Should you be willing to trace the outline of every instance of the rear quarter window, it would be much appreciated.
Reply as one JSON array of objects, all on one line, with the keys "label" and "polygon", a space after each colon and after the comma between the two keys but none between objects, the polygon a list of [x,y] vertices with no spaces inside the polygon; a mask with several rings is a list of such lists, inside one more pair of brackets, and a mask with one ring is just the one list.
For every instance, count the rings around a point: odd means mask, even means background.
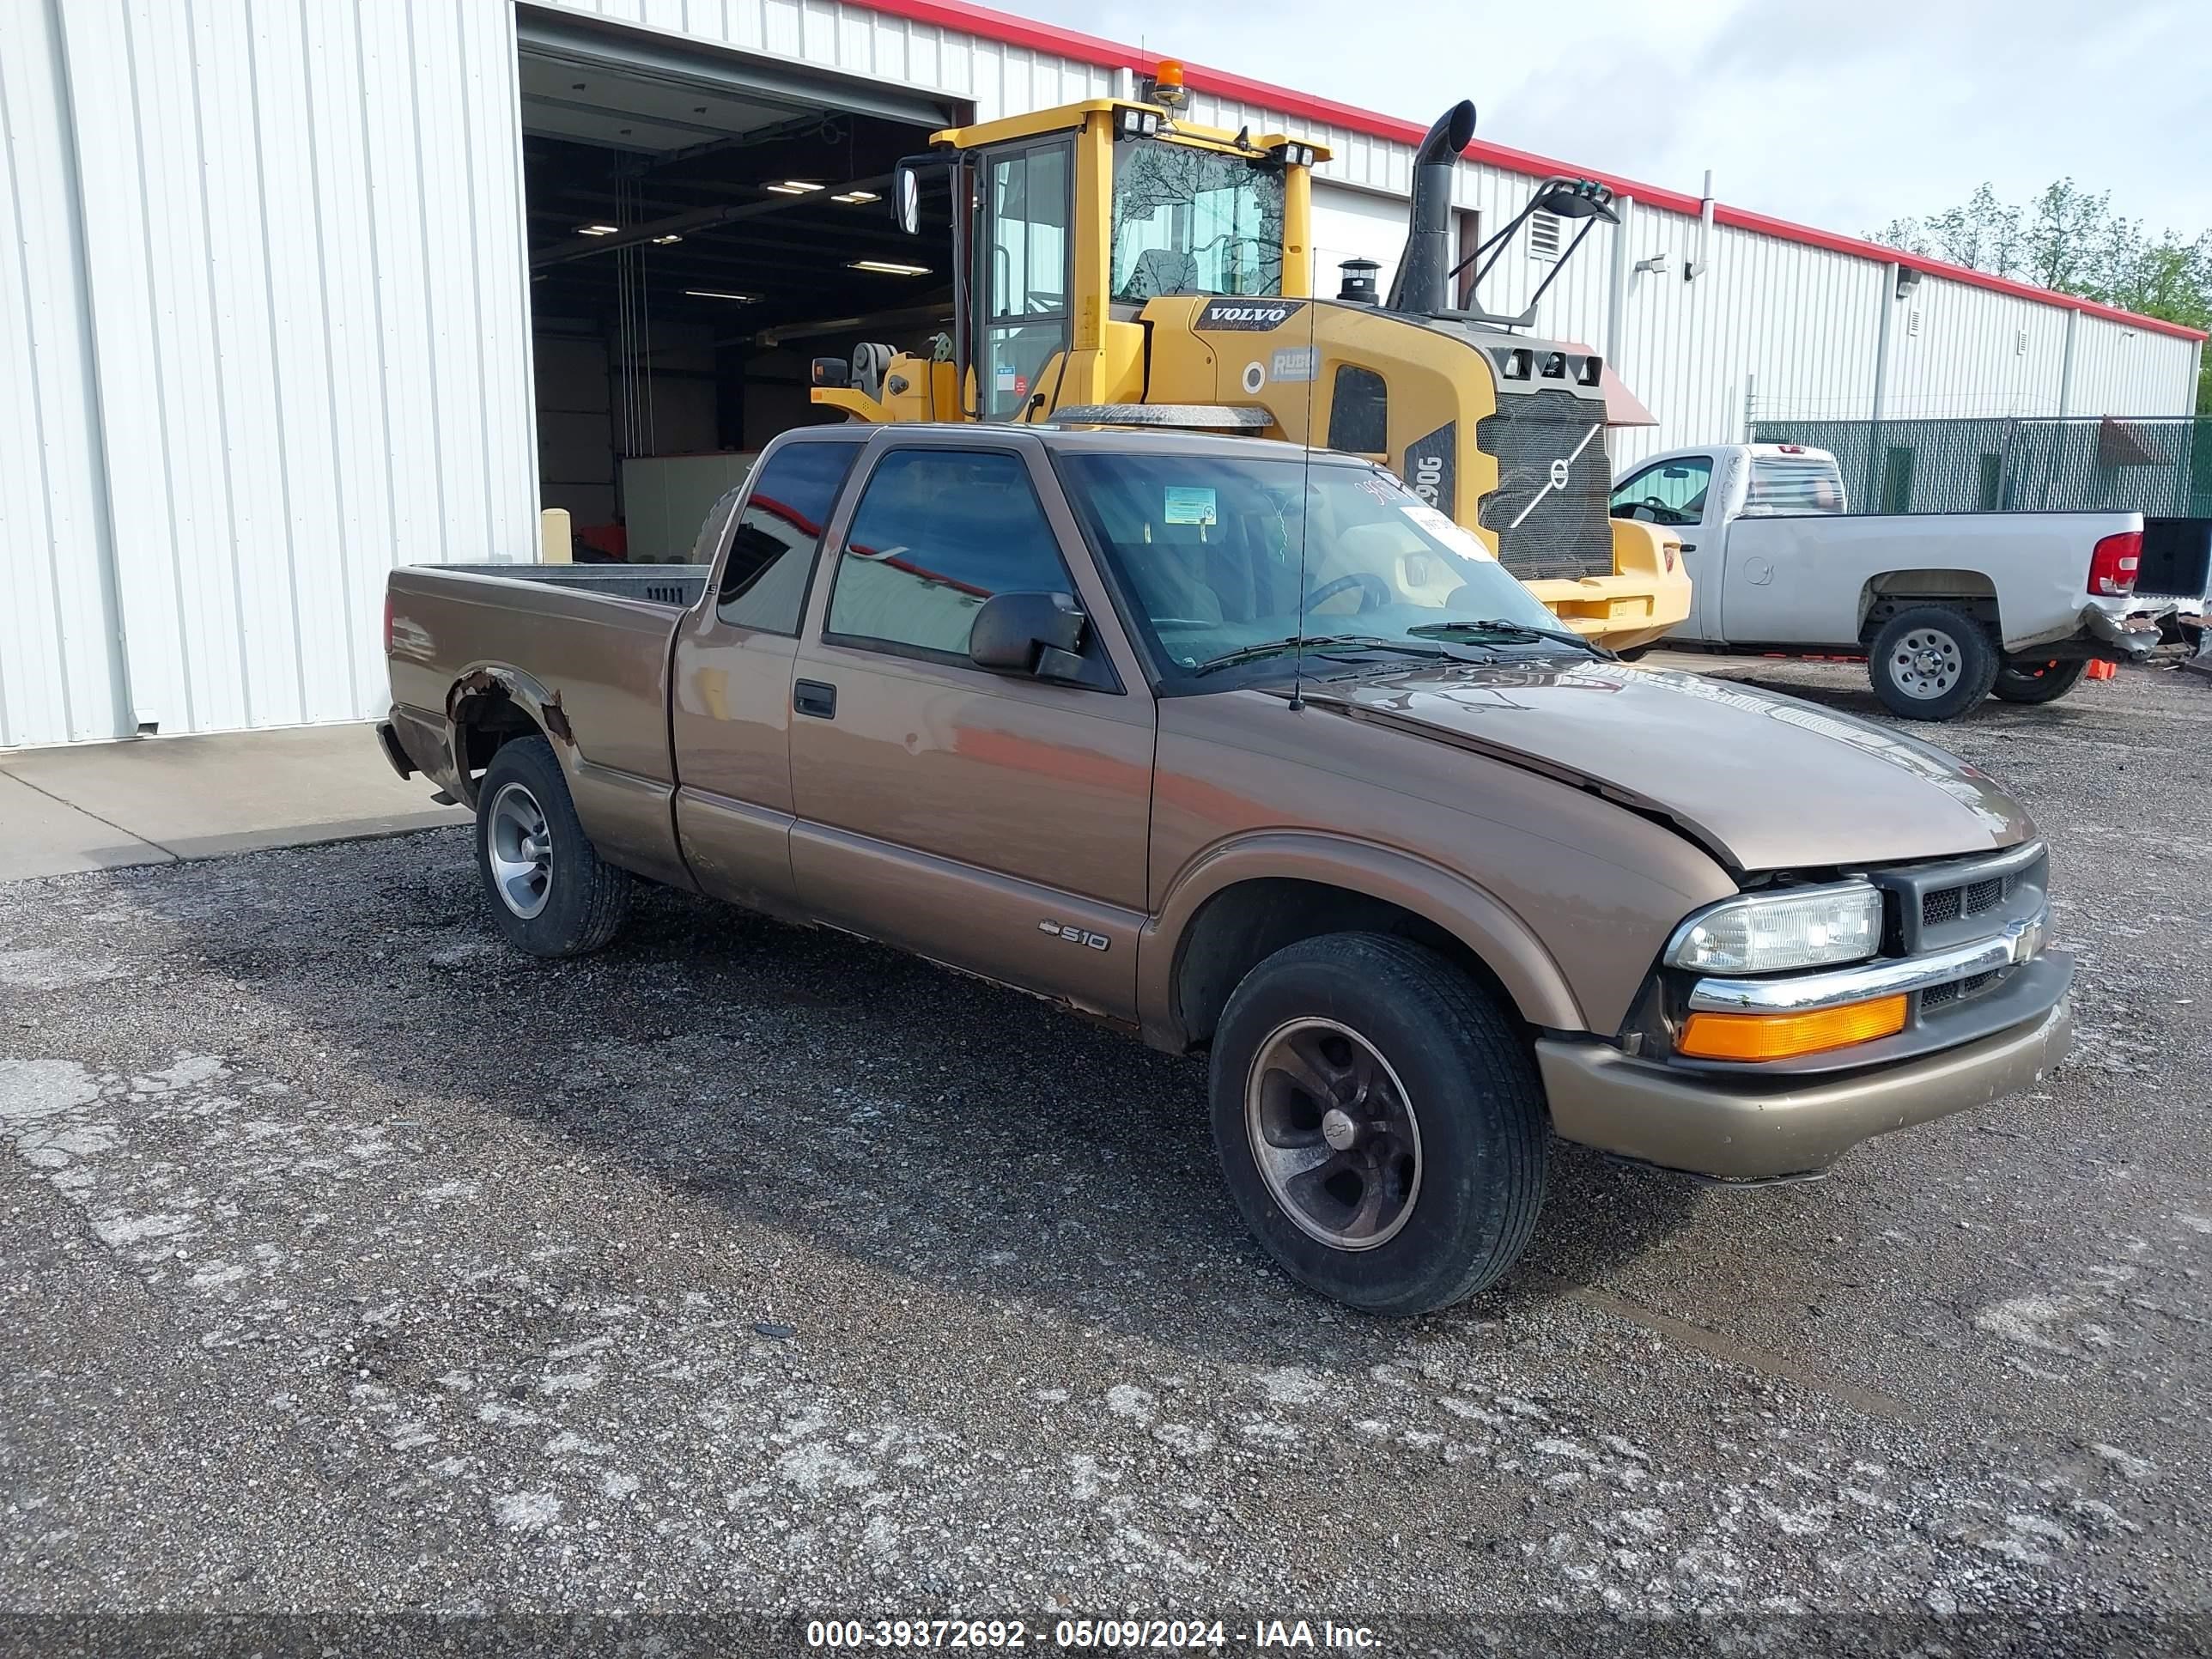
[{"label": "rear quarter window", "polygon": [[717,599],[718,618],[732,625],[795,636],[804,608],[809,580],[828,519],[859,452],[860,441],[816,440],[787,444],[757,466],[748,482],[750,490],[733,531]]}]

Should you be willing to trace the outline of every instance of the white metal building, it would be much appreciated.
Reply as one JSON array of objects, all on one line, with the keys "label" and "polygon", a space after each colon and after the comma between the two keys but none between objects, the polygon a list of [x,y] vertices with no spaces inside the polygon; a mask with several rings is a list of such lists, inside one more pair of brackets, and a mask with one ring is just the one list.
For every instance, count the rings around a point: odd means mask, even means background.
[{"label": "white metal building", "polygon": [[[817,317],[901,303],[854,299],[869,234],[820,207],[794,231],[746,218],[594,264],[577,239],[593,217],[711,221],[716,183],[745,167],[749,201],[785,153],[842,155],[848,194],[927,128],[1125,91],[1147,63],[1129,48],[944,0],[8,0],[0,6],[0,746],[353,719],[379,709],[383,574],[395,562],[535,558],[540,502],[568,495],[585,516],[604,511],[625,457],[748,448],[806,412],[790,351],[719,320],[785,279],[817,295]],[[1542,331],[1602,349],[1662,422],[1622,435],[1621,453],[1736,435],[1747,410],[1790,414],[2185,413],[2192,404],[2200,336],[1747,213],[1628,184],[1587,157],[1570,167],[1480,144],[1461,167],[1461,204],[1501,225],[1546,173],[1589,172],[1633,198],[1620,233],[1602,227],[1543,301]],[[1310,135],[1334,149],[1316,190],[1317,292],[1352,254],[1395,262],[1416,125],[1193,67],[1196,118]],[[751,259],[759,294],[688,287],[674,309],[640,310],[657,271],[710,272],[710,229],[728,261]],[[1549,267],[1510,258],[1485,303],[1510,310]],[[662,199],[635,167],[594,170],[592,155],[641,156],[691,192]],[[562,307],[624,319],[615,333],[563,324]]]}]

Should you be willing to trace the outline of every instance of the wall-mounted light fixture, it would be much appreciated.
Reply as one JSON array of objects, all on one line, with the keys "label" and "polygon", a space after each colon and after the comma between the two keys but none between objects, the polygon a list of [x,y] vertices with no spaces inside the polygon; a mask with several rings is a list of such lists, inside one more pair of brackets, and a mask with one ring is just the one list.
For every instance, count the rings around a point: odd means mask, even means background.
[{"label": "wall-mounted light fixture", "polygon": [[1901,301],[1910,298],[1923,281],[1923,273],[1915,267],[1899,264],[1895,291],[1896,298]]}]

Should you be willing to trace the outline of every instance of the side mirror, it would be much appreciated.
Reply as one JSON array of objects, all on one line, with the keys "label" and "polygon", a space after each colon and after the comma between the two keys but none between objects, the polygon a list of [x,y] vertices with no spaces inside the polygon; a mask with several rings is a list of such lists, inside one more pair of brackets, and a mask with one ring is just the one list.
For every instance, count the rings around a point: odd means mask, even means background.
[{"label": "side mirror", "polygon": [[811,382],[815,386],[829,388],[845,388],[850,385],[850,366],[847,359],[835,357],[817,357],[811,362]]},{"label": "side mirror", "polygon": [[1049,679],[1079,678],[1084,667],[1079,653],[1088,620],[1069,595],[1039,592],[1008,592],[992,596],[976,612],[971,628],[968,655],[976,666],[995,672],[1024,674]]},{"label": "side mirror", "polygon": [[920,223],[919,187],[916,173],[911,166],[902,162],[896,167],[893,179],[892,199],[895,218],[899,228],[905,234],[913,235],[919,234]]}]

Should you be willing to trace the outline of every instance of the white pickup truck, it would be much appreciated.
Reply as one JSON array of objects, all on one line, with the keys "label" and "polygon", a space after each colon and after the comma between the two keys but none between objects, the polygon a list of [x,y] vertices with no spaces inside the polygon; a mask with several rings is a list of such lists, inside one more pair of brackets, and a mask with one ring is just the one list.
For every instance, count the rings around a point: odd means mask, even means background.
[{"label": "white pickup truck", "polygon": [[1719,444],[1670,452],[1637,465],[1613,489],[1610,513],[1676,530],[1694,588],[1690,614],[1667,641],[1803,655],[1865,655],[1875,693],[1899,716],[1934,720],[1957,719],[1991,694],[2015,702],[2050,702],[2072,689],[2090,660],[2141,660],[2159,643],[2157,629],[2130,628],[2144,523],[2137,512],[1850,514],[1840,469],[1832,453],[1793,444]]}]

